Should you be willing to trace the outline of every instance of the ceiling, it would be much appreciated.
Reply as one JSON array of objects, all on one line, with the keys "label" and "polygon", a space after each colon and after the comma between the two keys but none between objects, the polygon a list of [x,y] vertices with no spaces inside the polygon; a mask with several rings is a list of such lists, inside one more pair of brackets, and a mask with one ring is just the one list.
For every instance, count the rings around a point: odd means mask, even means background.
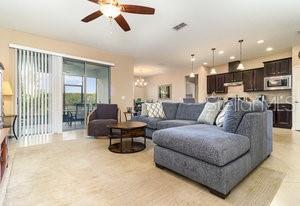
[{"label": "ceiling", "polygon": [[[123,14],[133,30],[126,33],[122,31],[116,23],[111,24],[107,18],[102,17],[88,24],[83,23],[79,20],[98,9],[97,5],[86,0],[0,0],[0,26],[36,34],[52,38],[74,42],[98,48],[102,50],[134,57],[136,61],[136,74],[142,72],[146,75],[157,74],[169,69],[189,67],[190,53],[196,53],[196,64],[207,62],[211,65],[211,48],[216,46],[217,50],[225,50],[223,55],[216,55],[216,64],[223,64],[229,61],[229,55],[239,57],[238,40],[244,38],[244,58],[249,59],[264,56],[268,54],[265,49],[270,46],[274,48],[274,53],[289,49],[295,44],[299,42],[300,20],[300,0],[294,0],[189,0],[120,0],[121,3],[137,4],[156,8],[156,14],[152,16],[146,16],[130,14]],[[184,21],[188,26],[179,32],[175,31],[171,28]],[[265,44],[256,44],[259,39],[265,39]]]}]

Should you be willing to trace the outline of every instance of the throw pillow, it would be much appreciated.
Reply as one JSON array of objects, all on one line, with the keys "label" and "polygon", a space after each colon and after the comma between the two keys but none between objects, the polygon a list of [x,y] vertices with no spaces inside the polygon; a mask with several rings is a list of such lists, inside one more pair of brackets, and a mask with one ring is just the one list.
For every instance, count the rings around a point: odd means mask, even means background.
[{"label": "throw pillow", "polygon": [[161,103],[150,103],[152,104],[147,104],[148,116],[154,118],[165,118],[165,116],[162,105]]},{"label": "throw pillow", "polygon": [[229,104],[227,110],[225,114],[224,119],[223,129],[227,132],[235,133],[238,128],[239,125],[243,118],[246,113],[257,112],[263,112],[267,110],[268,106],[267,102],[258,101],[258,100],[252,102],[248,102],[240,100],[232,100],[227,104]]},{"label": "throw pillow", "polygon": [[147,104],[145,102],[143,105],[142,103],[141,116],[148,116]]},{"label": "throw pillow", "polygon": [[232,133],[235,133],[241,121],[245,114],[251,112],[251,104],[245,101],[234,99],[233,99],[228,102],[228,107],[224,117],[224,121],[223,126],[224,131]]},{"label": "throw pillow", "polygon": [[229,106],[228,105],[226,102],[225,105],[221,111],[218,115],[216,121],[216,125],[219,127],[223,127],[224,120],[226,112],[227,111]]},{"label": "throw pillow", "polygon": [[213,125],[217,116],[219,113],[222,106],[222,101],[217,101],[219,102],[212,103],[208,102],[206,103],[204,108],[198,119],[198,122],[205,124]]}]

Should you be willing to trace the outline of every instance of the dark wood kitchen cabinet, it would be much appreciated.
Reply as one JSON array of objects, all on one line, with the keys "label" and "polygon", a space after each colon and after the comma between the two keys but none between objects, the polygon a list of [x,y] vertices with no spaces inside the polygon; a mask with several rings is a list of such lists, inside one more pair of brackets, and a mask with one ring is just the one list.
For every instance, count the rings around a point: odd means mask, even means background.
[{"label": "dark wood kitchen cabinet", "polygon": [[264,90],[264,68],[259,68],[257,69],[247,70],[243,72],[243,78],[244,92],[262,91]]},{"label": "dark wood kitchen cabinet", "polygon": [[218,93],[227,93],[228,89],[228,88],[224,86],[225,80],[225,74],[220,74],[216,75],[216,77],[215,92]]},{"label": "dark wood kitchen cabinet", "polygon": [[225,76],[225,83],[239,82],[242,81],[242,72],[232,72],[224,74]]},{"label": "dark wood kitchen cabinet", "polygon": [[273,112],[273,126],[275,127],[282,128],[286,128],[291,129],[292,127],[292,105],[290,104],[271,104],[269,108],[269,110],[272,110]]},{"label": "dark wood kitchen cabinet", "polygon": [[256,91],[264,91],[264,68],[260,68],[258,69],[254,69],[253,72],[253,90]]},{"label": "dark wood kitchen cabinet", "polygon": [[253,77],[254,79],[253,74],[254,74],[253,70],[247,70],[243,72],[243,80],[244,92],[250,92],[254,91],[253,84]]},{"label": "dark wood kitchen cabinet", "polygon": [[267,77],[274,76],[291,75],[292,71],[292,58],[284,58],[286,59],[282,59],[273,61],[264,62],[264,76]]},{"label": "dark wood kitchen cabinet", "polygon": [[213,94],[211,93],[215,92],[216,80],[216,75],[209,75],[211,76],[207,76],[207,94]]},{"label": "dark wood kitchen cabinet", "polygon": [[227,93],[228,90],[227,87],[224,86],[225,80],[225,74],[218,74],[216,75],[211,75],[207,76],[207,94],[212,94],[213,92],[218,93]]},{"label": "dark wood kitchen cabinet", "polygon": [[234,76],[233,72],[224,74],[225,76],[225,83],[230,83],[234,81]]}]

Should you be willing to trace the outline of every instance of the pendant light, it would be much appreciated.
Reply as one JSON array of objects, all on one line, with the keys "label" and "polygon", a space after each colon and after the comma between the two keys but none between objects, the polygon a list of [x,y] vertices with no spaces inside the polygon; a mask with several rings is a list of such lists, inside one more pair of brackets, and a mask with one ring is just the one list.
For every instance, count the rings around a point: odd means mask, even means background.
[{"label": "pendant light", "polygon": [[216,74],[217,73],[215,67],[214,69],[215,65],[215,52],[216,48],[212,48],[212,58],[213,56],[212,63],[212,67],[210,73],[211,74]]},{"label": "pendant light", "polygon": [[243,64],[242,63],[242,46],[243,40],[239,40],[240,48],[240,63],[237,68],[237,70],[244,70],[245,68]]},{"label": "pendant light", "polygon": [[195,55],[196,54],[192,54],[191,57],[192,67],[192,71],[189,76],[190,78],[194,78],[195,76],[194,69]]}]

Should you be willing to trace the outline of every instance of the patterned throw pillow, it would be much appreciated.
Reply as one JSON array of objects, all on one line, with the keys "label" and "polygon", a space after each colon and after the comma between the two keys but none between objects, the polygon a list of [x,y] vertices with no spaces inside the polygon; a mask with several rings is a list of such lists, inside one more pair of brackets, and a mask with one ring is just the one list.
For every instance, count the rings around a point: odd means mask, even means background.
[{"label": "patterned throw pillow", "polygon": [[207,102],[203,110],[198,119],[198,122],[205,124],[213,125],[215,122],[216,118],[219,113],[222,106],[223,101],[219,101],[214,103]]},{"label": "patterned throw pillow", "polygon": [[148,116],[154,118],[165,118],[165,116],[162,105],[161,103],[150,103],[146,104],[147,106]]}]

